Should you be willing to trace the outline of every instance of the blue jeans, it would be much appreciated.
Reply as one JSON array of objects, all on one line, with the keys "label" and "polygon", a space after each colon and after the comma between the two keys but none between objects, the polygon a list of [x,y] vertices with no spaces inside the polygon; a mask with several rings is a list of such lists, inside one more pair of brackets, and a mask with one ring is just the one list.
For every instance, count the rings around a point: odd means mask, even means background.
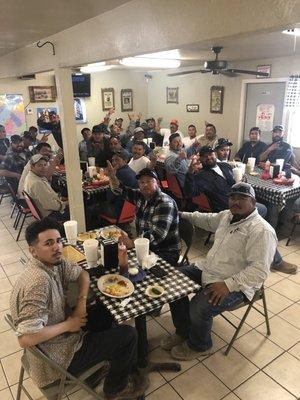
[{"label": "blue jeans", "polygon": [[[186,338],[189,345],[192,349],[199,351],[204,351],[212,347],[211,330],[212,329],[213,317],[245,301],[245,295],[241,292],[232,292],[228,294],[220,305],[214,306],[208,302],[209,296],[204,293],[203,289],[192,298],[190,304],[187,296],[170,304],[171,313],[176,332],[180,336]],[[197,283],[201,285],[202,271],[193,265],[181,267],[179,270]]]}]

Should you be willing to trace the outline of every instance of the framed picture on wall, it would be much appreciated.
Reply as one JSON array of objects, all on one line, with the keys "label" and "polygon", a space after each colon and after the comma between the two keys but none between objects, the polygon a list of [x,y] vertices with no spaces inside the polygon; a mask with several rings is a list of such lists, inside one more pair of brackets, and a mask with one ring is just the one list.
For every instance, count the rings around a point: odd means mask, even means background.
[{"label": "framed picture on wall", "polygon": [[102,107],[103,111],[107,111],[115,106],[114,97],[114,89],[112,88],[104,88],[106,89],[101,89],[102,95]]},{"label": "framed picture on wall", "polygon": [[212,86],[210,89],[210,113],[218,113],[222,114],[223,112],[224,92],[224,87],[222,86]]},{"label": "framed picture on wall", "polygon": [[133,111],[133,93],[132,89],[121,89],[121,110],[122,112]]},{"label": "framed picture on wall", "polygon": [[29,90],[30,102],[54,102],[56,99],[56,91],[54,86],[29,86]]},{"label": "framed picture on wall", "polygon": [[178,104],[179,102],[179,88],[177,87],[167,87],[166,90],[166,103],[173,103]]},{"label": "framed picture on wall", "polygon": [[199,104],[187,104],[186,107],[186,111],[189,112],[199,112]]}]

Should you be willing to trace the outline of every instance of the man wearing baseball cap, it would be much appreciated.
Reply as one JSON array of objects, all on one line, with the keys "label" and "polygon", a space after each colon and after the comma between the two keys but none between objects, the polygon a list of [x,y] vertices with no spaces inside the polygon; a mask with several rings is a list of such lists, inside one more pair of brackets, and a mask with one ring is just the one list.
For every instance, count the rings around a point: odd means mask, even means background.
[{"label": "man wearing baseball cap", "polygon": [[179,123],[177,119],[171,119],[169,126],[169,128],[166,128],[160,129],[160,134],[163,135],[163,147],[168,147],[169,143],[169,138],[171,134],[175,134],[175,133],[179,134],[181,138],[183,137],[182,133],[179,130]]},{"label": "man wearing baseball cap", "polygon": [[293,158],[293,151],[291,146],[287,143],[283,141],[284,136],[285,134],[283,125],[275,125],[272,131],[272,143],[267,148],[260,156],[260,161],[264,161],[268,160],[272,163],[276,163],[276,159],[284,159],[284,163],[290,163]]},{"label": "man wearing baseball cap", "polygon": [[230,149],[233,144],[232,142],[225,138],[219,138],[214,148],[216,152],[217,156],[217,161],[220,162],[227,162],[229,161],[231,149]]},{"label": "man wearing baseball cap", "polygon": [[169,148],[170,150],[165,160],[165,168],[168,173],[175,175],[179,183],[182,188],[184,187],[185,178],[189,167],[188,154],[183,147],[183,142],[181,136],[177,133],[172,133],[169,138]]},{"label": "man wearing baseball cap", "polygon": [[[175,201],[169,196],[161,191],[158,184],[158,178],[155,172],[148,168],[142,169],[136,177],[138,181],[138,189],[133,189],[123,185],[116,176],[116,170],[109,161],[107,171],[109,176],[111,189],[136,206],[136,220],[135,220],[137,236],[140,237],[148,238],[150,242],[150,250],[157,254],[162,258],[173,265],[176,265],[179,257],[180,251],[179,224],[178,211]],[[127,237],[124,237],[124,244],[129,248],[134,246],[133,241]]]},{"label": "man wearing baseball cap", "polygon": [[232,186],[229,197],[229,209],[216,214],[196,212],[190,213],[185,212],[181,213],[181,217],[188,220],[195,226],[215,233],[215,240],[213,246],[207,255],[206,260],[201,267],[191,266],[182,267],[181,271],[202,286],[202,290],[195,295],[189,304],[188,297],[181,299],[170,304],[173,321],[177,332],[163,339],[160,346],[166,350],[170,350],[173,358],[179,360],[191,360],[202,356],[211,354],[213,347],[211,333],[213,321],[213,317],[247,300],[251,300],[256,292],[262,285],[268,276],[276,248],[277,240],[275,230],[257,213],[254,189],[248,183],[239,183]]}]

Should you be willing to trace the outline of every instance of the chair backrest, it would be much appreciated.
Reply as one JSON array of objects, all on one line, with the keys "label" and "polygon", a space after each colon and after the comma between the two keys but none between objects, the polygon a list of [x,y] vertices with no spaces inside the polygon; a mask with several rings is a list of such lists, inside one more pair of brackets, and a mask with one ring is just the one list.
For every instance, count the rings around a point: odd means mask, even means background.
[{"label": "chair backrest", "polygon": [[164,189],[168,189],[168,184],[166,172],[165,168],[163,166],[156,164],[155,169],[155,171],[157,174],[161,188]]},{"label": "chair backrest", "polygon": [[135,205],[126,200],[125,200],[123,204],[123,206],[117,222],[120,223],[125,223],[133,221],[135,217],[135,213],[136,207]]},{"label": "chair backrest", "polygon": [[179,199],[184,199],[184,195],[181,187],[175,175],[167,173],[168,189],[173,195]]},{"label": "chair backrest", "polygon": [[7,185],[14,201],[14,202],[18,203],[18,199],[19,200],[15,191],[11,184],[12,183],[7,182]]},{"label": "chair backrest", "polygon": [[39,222],[42,218],[42,217],[38,209],[35,205],[33,200],[32,199],[24,189],[22,192],[22,193],[27,204],[29,209],[30,209],[31,213],[35,219],[39,220]]},{"label": "chair backrest", "polygon": [[181,266],[184,262],[188,261],[188,254],[190,249],[192,245],[195,229],[193,225],[190,221],[181,218],[179,222],[179,233],[181,240],[185,243],[186,249],[182,257],[180,264]]},{"label": "chair backrest", "polygon": [[192,198],[192,203],[198,206],[198,207],[201,211],[208,212],[212,212],[212,208],[211,207],[208,199],[206,195],[202,193],[200,195]]}]

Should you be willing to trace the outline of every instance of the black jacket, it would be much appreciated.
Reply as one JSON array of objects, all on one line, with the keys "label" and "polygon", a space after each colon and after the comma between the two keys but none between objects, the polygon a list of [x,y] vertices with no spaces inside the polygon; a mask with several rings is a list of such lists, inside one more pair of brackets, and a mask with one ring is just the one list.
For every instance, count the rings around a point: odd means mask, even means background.
[{"label": "black jacket", "polygon": [[184,187],[184,191],[187,197],[191,198],[199,195],[203,192],[207,197],[213,212],[219,212],[228,209],[229,191],[232,185],[235,184],[231,167],[226,163],[219,162],[217,164],[220,168],[225,178],[221,176],[211,168],[206,167],[197,174],[187,174]]},{"label": "black jacket", "polygon": [[266,149],[268,147],[266,143],[259,141],[253,146],[252,145],[250,141],[244,143],[241,149],[236,153],[235,157],[238,157],[243,163],[247,163],[248,162],[248,158],[253,157],[257,158],[256,159],[256,164],[260,163],[259,162],[259,157]]}]

